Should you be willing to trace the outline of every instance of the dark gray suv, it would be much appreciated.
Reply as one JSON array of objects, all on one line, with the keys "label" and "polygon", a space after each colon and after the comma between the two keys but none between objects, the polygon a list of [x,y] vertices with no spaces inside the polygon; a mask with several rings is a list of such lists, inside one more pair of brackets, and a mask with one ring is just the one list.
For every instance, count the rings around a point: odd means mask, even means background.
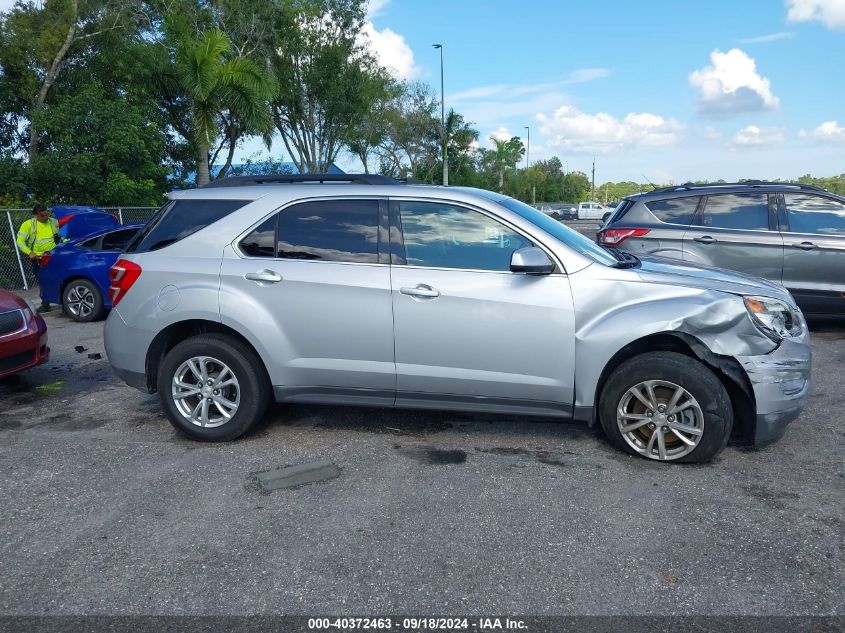
[{"label": "dark gray suv", "polygon": [[806,315],[845,315],[845,198],[809,185],[750,181],[742,183],[700,185],[686,184],[633,195],[623,199],[597,236],[598,243],[638,255],[663,256],[705,266],[729,269],[764,278],[785,285]]}]

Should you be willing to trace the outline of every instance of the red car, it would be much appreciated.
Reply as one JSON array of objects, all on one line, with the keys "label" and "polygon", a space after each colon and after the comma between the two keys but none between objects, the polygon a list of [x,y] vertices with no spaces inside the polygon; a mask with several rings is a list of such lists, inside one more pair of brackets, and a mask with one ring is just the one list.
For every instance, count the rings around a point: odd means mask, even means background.
[{"label": "red car", "polygon": [[42,317],[36,313],[25,300],[10,292],[0,289],[0,378],[25,370],[48,361],[49,353],[47,327]]}]

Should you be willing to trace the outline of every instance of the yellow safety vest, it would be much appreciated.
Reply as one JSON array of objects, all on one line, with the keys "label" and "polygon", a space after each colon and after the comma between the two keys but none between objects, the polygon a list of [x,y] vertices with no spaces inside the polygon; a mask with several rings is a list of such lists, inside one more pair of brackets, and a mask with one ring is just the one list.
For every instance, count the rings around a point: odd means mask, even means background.
[{"label": "yellow safety vest", "polygon": [[16,241],[19,248],[22,253],[27,256],[32,252],[39,256],[53,249],[61,239],[59,236],[59,226],[56,218],[48,218],[47,222],[39,222],[36,217],[23,222],[18,232]]}]

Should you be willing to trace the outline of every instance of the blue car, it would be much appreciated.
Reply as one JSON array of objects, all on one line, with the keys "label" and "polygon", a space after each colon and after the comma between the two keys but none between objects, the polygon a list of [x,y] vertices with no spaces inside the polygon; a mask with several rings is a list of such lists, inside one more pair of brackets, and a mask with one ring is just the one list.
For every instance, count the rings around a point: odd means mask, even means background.
[{"label": "blue car", "polygon": [[78,238],[109,229],[120,227],[119,218],[114,214],[95,207],[81,206],[58,205],[51,208],[59,224],[61,237],[67,239]]},{"label": "blue car", "polygon": [[129,224],[103,230],[59,244],[52,251],[41,258],[41,267],[38,277],[42,300],[62,305],[65,313],[75,321],[86,322],[98,319],[112,306],[108,290],[110,285],[109,271],[126,245],[144,224]]}]

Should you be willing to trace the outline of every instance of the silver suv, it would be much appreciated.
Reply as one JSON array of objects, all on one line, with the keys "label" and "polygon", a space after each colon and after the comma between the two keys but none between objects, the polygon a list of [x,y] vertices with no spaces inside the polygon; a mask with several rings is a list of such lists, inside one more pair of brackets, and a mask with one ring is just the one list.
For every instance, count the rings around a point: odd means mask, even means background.
[{"label": "silver suv", "polygon": [[722,267],[758,276],[785,285],[806,315],[845,315],[845,198],[809,185],[750,181],[744,183],[701,185],[688,184],[651,191],[624,199],[597,236],[599,243],[640,255],[671,257],[698,265]]},{"label": "silver suv", "polygon": [[600,423],[610,441],[623,451],[660,461],[702,462],[724,448],[735,422],[759,445],[777,439],[803,408],[810,382],[810,342],[802,314],[783,287],[744,275],[638,258],[605,248],[519,201],[484,190],[406,185],[382,176],[231,177],[196,190],[177,192],[137,236],[111,270],[113,307],[105,326],[106,351],[114,370],[130,385],[160,395],[162,406],[176,429],[198,440],[231,440],[246,432],[262,418],[269,401],[371,405],[553,416]]}]

